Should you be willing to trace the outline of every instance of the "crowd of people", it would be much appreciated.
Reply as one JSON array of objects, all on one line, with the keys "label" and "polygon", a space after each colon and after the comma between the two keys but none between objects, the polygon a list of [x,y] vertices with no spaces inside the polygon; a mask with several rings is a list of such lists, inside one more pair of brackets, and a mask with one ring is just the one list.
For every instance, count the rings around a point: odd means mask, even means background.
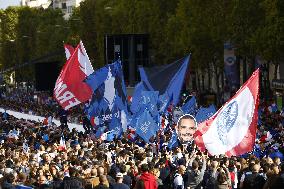
[{"label": "crowd of people", "polygon": [[[27,91],[26,89],[20,88],[11,88],[0,91],[0,96],[1,94],[0,100],[1,108],[12,110],[23,113],[34,115],[47,117],[51,116],[55,119],[60,119],[60,108],[58,104],[50,94],[49,92],[36,92],[32,90]],[[73,107],[72,110],[68,111],[68,121],[74,123],[78,123],[82,122],[82,110],[84,109],[84,105]]]},{"label": "crowd of people", "polygon": [[[256,143],[253,151],[239,157],[211,156],[204,152],[200,152],[194,143],[187,146],[180,145],[172,149],[167,148],[175,124],[170,125],[149,143],[145,142],[137,136],[134,140],[128,137],[132,130],[128,129],[121,138],[108,142],[95,135],[96,130],[89,132],[79,132],[74,129],[70,131],[67,125],[58,126],[54,124],[47,125],[43,123],[28,120],[18,119],[6,113],[1,113],[0,122],[0,129],[2,134],[0,138],[0,183],[2,188],[18,188],[93,189],[109,188],[114,189],[179,189],[218,188],[222,189],[241,188],[245,189],[270,188],[284,188],[284,165],[283,161],[284,121],[282,112],[275,108],[275,104],[266,104],[262,102],[259,108],[259,120]],[[35,102],[33,94],[22,96],[10,96],[6,93],[1,99],[1,104],[4,108],[29,113],[28,109],[37,114],[49,114],[57,111],[53,108],[56,104],[49,104],[48,100],[41,103]]]}]

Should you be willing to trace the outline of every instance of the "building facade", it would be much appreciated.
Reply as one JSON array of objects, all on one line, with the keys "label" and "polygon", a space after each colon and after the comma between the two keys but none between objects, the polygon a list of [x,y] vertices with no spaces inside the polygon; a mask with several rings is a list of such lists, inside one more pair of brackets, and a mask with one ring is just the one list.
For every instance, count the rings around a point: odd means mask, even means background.
[{"label": "building facade", "polygon": [[67,19],[71,16],[72,13],[74,8],[80,6],[80,3],[84,0],[53,0],[52,6],[54,9],[57,8],[61,9],[64,14],[64,18]]},{"label": "building facade", "polygon": [[85,0],[21,0],[21,6],[25,6],[42,8],[46,9],[47,8],[52,8],[57,9],[55,8],[61,9],[64,14],[64,18],[68,20],[72,13],[74,8],[80,6],[80,3]]}]

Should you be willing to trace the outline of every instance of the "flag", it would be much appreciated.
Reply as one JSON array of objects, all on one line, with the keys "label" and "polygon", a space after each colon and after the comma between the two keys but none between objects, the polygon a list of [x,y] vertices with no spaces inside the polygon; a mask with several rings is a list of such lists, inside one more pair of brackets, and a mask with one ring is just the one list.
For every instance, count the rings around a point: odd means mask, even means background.
[{"label": "flag", "polygon": [[93,71],[93,69],[85,50],[82,42],[79,43],[71,57],[67,61],[63,67],[59,76],[56,82],[54,90],[54,97],[61,106],[66,110],[90,99],[92,95],[92,90],[84,81],[86,77],[90,75]]},{"label": "flag", "polygon": [[225,154],[230,157],[240,155],[252,151],[255,142],[256,134],[258,112],[259,92],[259,68],[252,75],[249,79],[227,103],[213,115],[210,119],[203,122],[199,124],[197,132],[195,134],[195,142],[201,151],[208,150],[209,154],[214,155]]},{"label": "flag", "polygon": [[60,140],[60,144],[59,145],[58,150],[62,151],[66,150],[66,143],[64,137],[65,136],[61,136]]},{"label": "flag", "polygon": [[102,133],[100,137],[99,136],[100,140],[105,141],[103,140],[107,140],[107,133]]},{"label": "flag", "polygon": [[128,139],[133,142],[135,141],[137,134],[136,136],[136,132],[134,128],[129,128],[129,132],[127,136]]},{"label": "flag", "polygon": [[216,111],[216,109],[214,105],[211,105],[207,108],[205,108],[201,107],[198,111],[195,118],[196,118],[197,123],[200,123],[208,119],[212,116],[213,116]]},{"label": "flag", "polygon": [[109,131],[108,130],[106,140],[109,142],[113,141],[116,135],[116,132],[113,130]]},{"label": "flag", "polygon": [[105,126],[102,126],[98,128],[95,134],[96,138],[100,138],[101,136],[104,132],[106,128]]},{"label": "flag", "polygon": [[146,109],[145,108],[150,112],[152,116],[157,116],[158,114],[157,104],[158,100],[159,92],[157,91],[142,91],[139,105],[142,109]]},{"label": "flag", "polygon": [[119,119],[115,118],[113,118],[110,123],[109,126],[109,130],[112,130],[114,135],[116,135],[118,137],[121,135],[122,131],[121,123]]},{"label": "flag", "polygon": [[123,109],[121,112],[121,126],[124,133],[127,129],[127,127],[130,122],[129,116]]},{"label": "flag", "polygon": [[233,45],[231,43],[227,42],[225,43],[224,44],[224,71],[226,79],[228,82],[228,84],[231,88],[231,90],[235,88],[236,89],[239,87],[240,83],[240,77],[238,77],[238,70],[237,65],[236,58]]},{"label": "flag", "polygon": [[177,133],[174,131],[173,130],[172,135],[170,141],[168,143],[168,147],[170,150],[178,146]]},{"label": "flag", "polygon": [[185,103],[181,108],[181,110],[182,110],[184,114],[193,114],[195,110],[196,106],[196,100],[195,96],[191,96],[193,97]]},{"label": "flag", "polygon": [[138,83],[135,87],[134,92],[132,97],[132,101],[130,107],[131,112],[134,114],[140,111],[140,103],[142,92],[142,91],[146,91],[147,89],[146,90],[146,86],[142,81]]},{"label": "flag", "polygon": [[276,151],[270,154],[269,155],[270,158],[275,159],[276,157],[280,158],[281,161],[283,161],[284,157],[283,153],[279,152],[281,151],[276,150]]},{"label": "flag", "polygon": [[92,88],[93,94],[88,111],[88,115],[91,119],[91,117],[95,117],[100,121],[97,121],[101,124],[110,123],[113,118],[121,119],[121,112],[123,109],[126,114],[127,112],[127,102],[126,89],[123,76],[122,66],[119,60],[111,64],[110,64],[100,69],[92,74],[86,78],[85,82]]},{"label": "flag", "polygon": [[66,60],[67,60],[72,56],[70,55],[74,55],[73,54],[75,50],[76,49],[72,48],[74,47],[68,44],[64,44],[64,47],[66,56]]},{"label": "flag", "polygon": [[136,134],[140,136],[145,142],[149,142],[149,139],[156,134],[157,129],[157,125],[149,112],[150,111],[144,110],[144,112],[143,113],[138,115],[136,126]]},{"label": "flag", "polygon": [[27,154],[29,151],[29,147],[26,140],[25,140],[23,144],[23,152]]},{"label": "flag", "polygon": [[173,96],[167,96],[169,95],[165,93],[161,95],[160,94],[158,103],[159,107],[159,111],[160,113],[164,113],[167,109],[170,103],[172,98],[171,97]]},{"label": "flag", "polygon": [[173,111],[173,120],[176,124],[178,122],[179,118],[183,115],[184,115],[183,111],[179,108],[175,108]]},{"label": "flag", "polygon": [[141,80],[145,83],[150,90],[159,91],[159,95],[167,94],[168,98],[172,98],[172,101],[175,106],[179,101],[180,99],[180,94],[187,69],[190,57],[191,56],[187,56],[173,63],[163,66],[159,66],[148,68],[143,68],[141,67],[139,68]]}]

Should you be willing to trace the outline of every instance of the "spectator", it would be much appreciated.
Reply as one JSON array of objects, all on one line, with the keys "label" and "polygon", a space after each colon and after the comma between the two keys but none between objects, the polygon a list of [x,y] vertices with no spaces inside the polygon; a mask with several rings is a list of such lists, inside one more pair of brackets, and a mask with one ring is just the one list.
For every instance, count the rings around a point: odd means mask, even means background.
[{"label": "spectator", "polygon": [[252,172],[246,176],[245,176],[243,184],[241,186],[242,189],[262,189],[265,183],[265,179],[264,179],[263,175],[259,174],[259,172],[260,166],[258,164],[254,164],[252,167]]},{"label": "spectator", "polygon": [[183,176],[186,171],[186,169],[184,165],[180,165],[178,169],[178,172],[174,175],[173,186],[174,184],[174,189],[183,189],[185,188],[183,178]]},{"label": "spectator", "polygon": [[110,188],[106,185],[108,184],[107,177],[105,175],[101,175],[99,178],[99,183],[100,181],[99,185],[95,186],[96,187],[92,187],[90,188],[99,189],[108,189]]},{"label": "spectator", "polygon": [[113,183],[110,188],[111,189],[130,189],[129,186],[123,183],[123,174],[121,173],[117,173],[116,176],[116,183]]},{"label": "spectator", "polygon": [[142,174],[138,177],[138,180],[136,184],[135,189],[157,189],[158,187],[157,182],[155,176],[149,173],[149,168],[147,164],[142,164],[140,169],[141,169]]}]

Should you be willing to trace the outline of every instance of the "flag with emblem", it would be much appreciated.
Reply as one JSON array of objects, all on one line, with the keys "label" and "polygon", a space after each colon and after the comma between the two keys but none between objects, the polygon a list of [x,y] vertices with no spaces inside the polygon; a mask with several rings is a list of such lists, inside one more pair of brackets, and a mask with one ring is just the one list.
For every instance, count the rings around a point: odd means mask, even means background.
[{"label": "flag with emblem", "polygon": [[235,156],[244,154],[244,153],[252,151],[255,143],[258,114],[259,94],[259,69],[257,69],[247,81],[243,85],[238,91],[229,101],[224,104],[222,108],[217,111],[211,118],[199,124],[197,132],[195,134],[195,142],[201,151],[205,151],[206,148],[209,154],[214,155],[226,154],[228,156]]},{"label": "flag with emblem", "polygon": [[85,82],[92,88],[93,92],[92,99],[89,106],[88,111],[88,117],[90,118],[95,117],[100,125],[109,124],[113,118],[120,119],[121,117],[121,113],[122,109],[127,115],[127,100],[126,89],[124,81],[123,72],[120,59],[112,64],[109,64],[101,68],[86,78]]},{"label": "flag with emblem", "polygon": [[152,117],[148,110],[143,110],[145,111],[141,114],[139,114],[137,119],[136,126],[136,131],[137,135],[139,135],[145,142],[149,142],[150,138],[155,135],[158,127],[157,124]]}]

